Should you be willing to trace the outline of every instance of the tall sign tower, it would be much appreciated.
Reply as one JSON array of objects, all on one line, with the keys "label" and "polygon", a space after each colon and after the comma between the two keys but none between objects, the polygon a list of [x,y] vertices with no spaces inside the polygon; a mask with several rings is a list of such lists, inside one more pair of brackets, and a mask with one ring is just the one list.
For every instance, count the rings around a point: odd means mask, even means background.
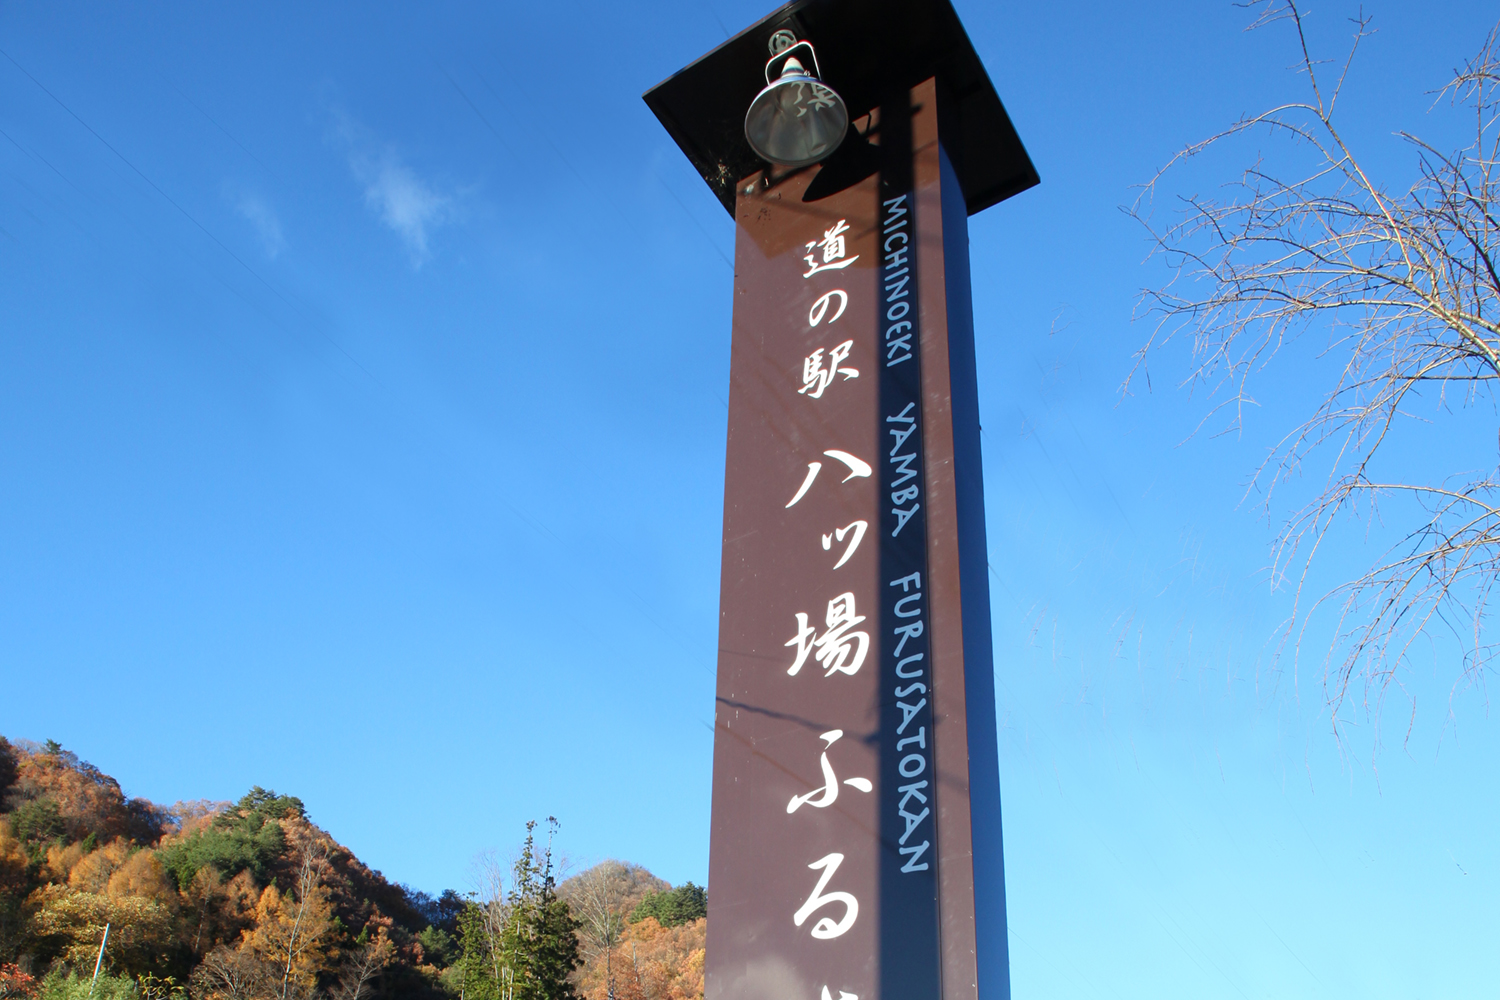
[{"label": "tall sign tower", "polygon": [[736,220],[736,249],[713,784],[706,1000],[1009,1000],[1009,977],[989,597],[966,217],[1035,185],[1039,179],[949,0],[795,0],[647,92],[644,99]]}]

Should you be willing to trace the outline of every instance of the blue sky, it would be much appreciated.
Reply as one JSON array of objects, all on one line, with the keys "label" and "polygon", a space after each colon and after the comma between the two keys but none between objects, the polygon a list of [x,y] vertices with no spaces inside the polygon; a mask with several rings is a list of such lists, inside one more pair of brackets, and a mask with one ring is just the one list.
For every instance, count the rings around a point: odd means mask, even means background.
[{"label": "blue sky", "polygon": [[[571,857],[633,859],[672,881],[705,880],[733,225],[639,99],[640,93],[770,9],[740,0],[674,0],[646,7],[564,0],[553,5],[138,5],[5,3],[0,12],[0,733],[62,742],[150,799],[236,798],[254,783],[303,797],[314,819],[390,877],[430,890],[466,886],[475,853],[516,843],[526,819],[556,814]],[[1298,91],[1292,36],[1227,3],[999,5],[960,0],[957,7],[1043,177],[1042,186],[971,220],[1015,994],[1026,997],[1455,997],[1491,992],[1498,972],[1497,734],[1481,690],[1459,688],[1452,652],[1438,643],[1403,676],[1418,721],[1356,726],[1342,746],[1328,732],[1318,655],[1275,659],[1272,637],[1291,605],[1265,578],[1272,530],[1242,492],[1261,453],[1317,401],[1319,362],[1300,347],[1281,362],[1239,436],[1191,436],[1204,403],[1172,387],[1188,368],[1181,346],[1156,358],[1152,392],[1121,398],[1118,387],[1148,327],[1130,320],[1138,288],[1163,279],[1122,205],[1177,148]],[[1429,93],[1479,44],[1494,15],[1486,4],[1377,2],[1347,96],[1348,134],[1393,184],[1409,181],[1413,162],[1392,132],[1443,130]],[[1472,410],[1453,438],[1402,443],[1414,467],[1466,467],[1494,421]],[[1343,54],[1354,4],[1315,7],[1311,38],[1330,58]],[[1374,555],[1358,529],[1331,548],[1315,582],[1332,584]],[[1208,160],[1181,174],[1174,191],[1212,188],[1241,160]]]}]

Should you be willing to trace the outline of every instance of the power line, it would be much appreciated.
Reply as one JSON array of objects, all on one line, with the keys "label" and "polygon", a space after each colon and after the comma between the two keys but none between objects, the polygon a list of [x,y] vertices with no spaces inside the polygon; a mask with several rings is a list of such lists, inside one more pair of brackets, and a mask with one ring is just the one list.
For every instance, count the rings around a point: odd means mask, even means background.
[{"label": "power line", "polygon": [[[234,261],[284,303],[291,304],[284,294],[241,258],[196,218],[179,204],[148,176],[42,83],[4,50],[0,53],[30,80],[127,166]],[[379,381],[336,341],[325,332],[320,332],[321,336],[377,385]]]}]

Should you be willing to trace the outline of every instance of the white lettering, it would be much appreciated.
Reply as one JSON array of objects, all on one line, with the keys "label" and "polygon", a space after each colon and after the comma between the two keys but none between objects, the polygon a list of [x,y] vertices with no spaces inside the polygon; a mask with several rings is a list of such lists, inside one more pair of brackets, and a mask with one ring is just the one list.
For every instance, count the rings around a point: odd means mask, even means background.
[{"label": "white lettering", "polygon": [[836,938],[842,935],[854,924],[858,914],[858,900],[848,892],[835,892],[824,894],[823,891],[844,859],[844,855],[840,853],[831,853],[807,866],[812,870],[823,869],[813,892],[804,904],[794,914],[794,925],[800,927],[812,913],[827,905],[841,903],[846,907],[843,917],[837,922],[826,916],[817,921],[811,931],[813,937],[822,940]]},{"label": "white lettering", "polygon": [[854,477],[869,477],[873,470],[869,464],[847,452],[833,449],[823,452],[825,456],[833,458],[844,464],[850,469],[850,473],[840,482],[847,482]]},{"label": "white lettering", "polygon": [[864,520],[856,520],[849,525],[836,529],[833,533],[821,535],[822,546],[825,551],[830,551],[835,540],[842,542],[846,536],[852,533],[852,539],[839,560],[832,568],[837,569],[847,563],[857,549],[868,527],[868,522]]},{"label": "white lettering", "polygon": [[811,487],[823,463],[819,462],[809,462],[808,467],[808,472],[802,484],[792,499],[784,506],[788,509],[800,501]]},{"label": "white lettering", "polygon": [[833,296],[839,296],[839,303],[835,314],[827,321],[831,324],[839,319],[847,306],[848,296],[844,290],[833,290],[818,298],[813,304],[809,313],[809,325],[815,327],[822,321]]},{"label": "white lettering", "polygon": [[829,600],[825,620],[828,629],[814,640],[815,628],[809,625],[807,613],[796,612],[797,633],[783,645],[796,648],[796,658],[786,672],[793,677],[799,672],[813,650],[817,650],[816,658],[825,669],[825,677],[830,677],[835,671],[853,676],[860,669],[868,652],[869,636],[865,631],[850,631],[855,626],[865,621],[866,617],[856,613],[854,593],[847,592]]},{"label": "white lettering", "polygon": [[[826,808],[837,800],[839,788],[839,782],[828,759],[827,748],[831,746],[843,736],[843,731],[835,729],[821,734],[819,738],[825,742],[825,749],[820,758],[820,764],[825,784],[802,795],[793,796],[789,802],[786,810],[788,814],[795,813],[803,804],[816,808]],[[873,784],[866,778],[856,777],[845,779],[843,783],[868,794],[873,788]]]}]

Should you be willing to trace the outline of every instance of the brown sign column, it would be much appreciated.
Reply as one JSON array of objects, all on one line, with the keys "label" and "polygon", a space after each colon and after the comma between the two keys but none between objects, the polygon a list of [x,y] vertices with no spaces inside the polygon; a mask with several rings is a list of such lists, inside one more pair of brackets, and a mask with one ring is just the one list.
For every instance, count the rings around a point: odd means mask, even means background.
[{"label": "brown sign column", "polygon": [[[844,96],[857,118],[839,152],[820,165],[795,171],[747,163],[736,148],[705,152],[724,132],[701,102],[709,68],[747,64],[772,31],[785,27],[799,36],[862,14],[845,0],[812,0],[787,7],[648,94],[648,101],[734,212],[736,253],[714,763],[707,1000],[1001,1000],[1009,995],[993,676],[966,225],[968,212],[1036,182],[1023,150],[1009,162],[1013,175],[979,196],[965,189],[997,175],[974,124],[1010,127],[976,61],[946,4],[912,4],[913,38],[932,50],[913,58],[910,39],[868,38],[864,47],[938,72],[903,79],[875,65]],[[842,90],[837,46],[814,34],[828,84]]]}]

